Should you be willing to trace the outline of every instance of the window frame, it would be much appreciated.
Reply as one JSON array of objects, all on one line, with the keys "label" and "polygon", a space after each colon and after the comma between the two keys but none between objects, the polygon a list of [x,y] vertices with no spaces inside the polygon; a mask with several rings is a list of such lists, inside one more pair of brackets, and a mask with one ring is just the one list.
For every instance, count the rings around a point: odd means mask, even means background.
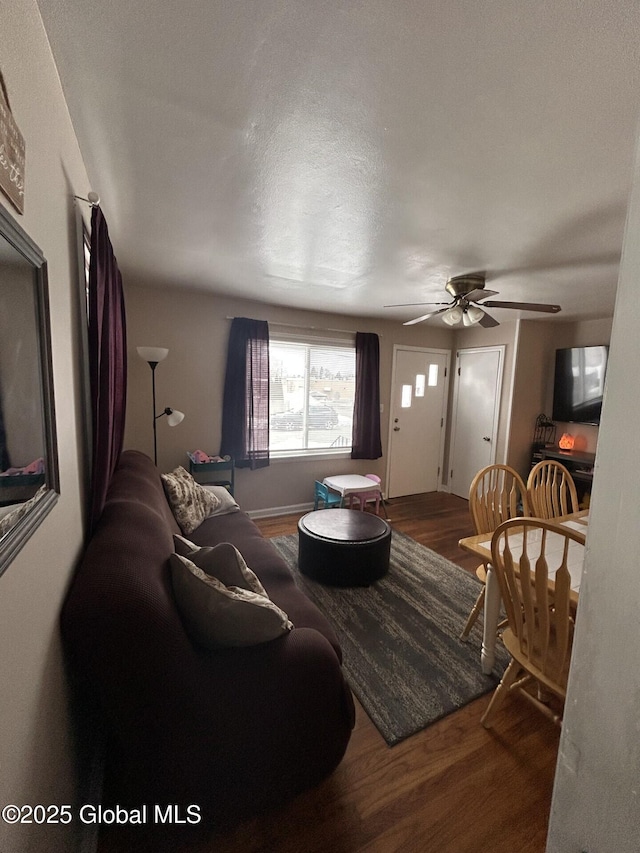
[{"label": "window frame", "polygon": [[[296,345],[306,348],[304,382],[304,395],[307,403],[304,421],[308,414],[308,403],[310,391],[310,357],[312,348],[332,348],[352,351],[354,360],[354,386],[355,384],[355,335],[345,338],[344,333],[339,337],[334,338],[324,335],[310,335],[301,331],[295,332],[278,330],[274,330],[270,335],[269,346],[276,345]],[[270,421],[269,430],[270,434],[269,447],[270,458],[275,462],[285,460],[307,459],[312,458],[318,460],[324,457],[330,459],[350,457],[352,448],[352,433],[349,437],[349,444],[337,447],[275,449],[271,446],[271,418],[273,414],[270,410]],[[308,426],[305,426],[306,439],[308,442]],[[271,365],[272,361],[270,352],[270,385],[271,383]]]}]

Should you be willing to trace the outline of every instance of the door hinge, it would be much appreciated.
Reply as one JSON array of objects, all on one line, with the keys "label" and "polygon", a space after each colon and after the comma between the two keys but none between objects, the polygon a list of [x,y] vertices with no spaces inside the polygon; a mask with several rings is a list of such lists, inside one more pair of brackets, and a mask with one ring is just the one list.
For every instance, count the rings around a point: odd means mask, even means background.
[{"label": "door hinge", "polygon": [[446,366],[444,369],[444,376],[446,379],[447,375],[448,369]]},{"label": "door hinge", "polygon": [[461,374],[461,368],[459,367],[458,366],[457,371],[458,376],[462,375]]},{"label": "door hinge", "polygon": [[444,420],[445,419],[441,418],[441,429],[443,426]]},{"label": "door hinge", "polygon": [[438,466],[437,473],[438,478],[440,475],[440,470],[441,472],[440,466]]},{"label": "door hinge", "polygon": [[450,474],[450,478],[453,478],[453,469],[451,469]]}]

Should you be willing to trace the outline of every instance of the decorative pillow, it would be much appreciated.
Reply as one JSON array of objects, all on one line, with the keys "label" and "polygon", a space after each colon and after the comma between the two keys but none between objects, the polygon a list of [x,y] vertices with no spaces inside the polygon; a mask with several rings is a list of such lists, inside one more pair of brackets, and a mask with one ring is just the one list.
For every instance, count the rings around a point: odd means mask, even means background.
[{"label": "decorative pillow", "polygon": [[242,555],[237,548],[230,543],[221,543],[215,546],[199,546],[184,537],[174,534],[173,538],[175,554],[185,557],[206,573],[215,578],[228,587],[236,587],[248,590],[264,596],[269,597],[255,573],[248,567]]},{"label": "decorative pillow", "polygon": [[170,473],[161,475],[166,494],[176,521],[184,533],[191,533],[201,524],[205,517],[216,510],[220,503],[219,498],[213,493],[196,482],[193,477],[181,466]]},{"label": "decorative pillow", "polygon": [[203,487],[212,492],[220,501],[219,507],[214,511],[209,513],[208,517],[213,516],[224,515],[239,511],[240,507],[226,487],[214,485],[206,485]]},{"label": "decorative pillow", "polygon": [[[171,554],[170,565],[173,587],[179,611],[188,634],[195,643],[211,650],[229,647],[246,647],[269,641],[289,632],[294,627],[287,615],[264,594],[236,584],[227,587],[222,581],[205,571],[189,558],[178,554]],[[194,558],[207,565],[208,569],[246,583],[261,585],[236,548],[228,542],[211,548],[201,548],[191,554]]]}]

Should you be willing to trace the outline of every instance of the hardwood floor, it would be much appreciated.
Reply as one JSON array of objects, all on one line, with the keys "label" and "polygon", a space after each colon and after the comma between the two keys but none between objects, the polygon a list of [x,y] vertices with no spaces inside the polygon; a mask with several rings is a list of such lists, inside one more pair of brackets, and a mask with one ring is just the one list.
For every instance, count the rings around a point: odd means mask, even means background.
[{"label": "hardwood floor", "polygon": [[[542,853],[544,849],[559,736],[559,728],[518,697],[508,700],[497,715],[493,731],[486,731],[479,720],[490,699],[489,695],[478,700],[390,749],[358,704],[356,724],[345,758],[329,779],[276,812],[255,819],[228,834],[188,844],[173,838],[169,848],[174,853],[410,853]],[[434,493],[389,501],[387,505],[391,525],[472,572],[476,562],[457,547],[458,538],[472,534],[466,501],[450,495]],[[256,521],[266,537],[295,533],[298,515]],[[141,838],[134,846],[120,846],[113,837],[104,836],[99,853],[162,849],[157,840],[147,848]]]}]

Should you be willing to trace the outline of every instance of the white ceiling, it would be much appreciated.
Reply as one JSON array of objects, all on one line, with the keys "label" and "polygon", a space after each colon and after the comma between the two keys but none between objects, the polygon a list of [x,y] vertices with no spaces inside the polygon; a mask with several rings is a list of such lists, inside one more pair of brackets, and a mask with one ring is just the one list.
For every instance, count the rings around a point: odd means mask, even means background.
[{"label": "white ceiling", "polygon": [[[484,269],[497,299],[561,303],[560,320],[612,315],[640,104],[640,5],[634,0],[195,0],[38,0],[92,185],[100,195],[124,279],[162,286],[191,286],[276,303],[356,315],[409,319],[425,310],[383,308],[386,303],[442,301],[448,276]],[[548,316],[496,309],[491,312],[499,320]]]}]

